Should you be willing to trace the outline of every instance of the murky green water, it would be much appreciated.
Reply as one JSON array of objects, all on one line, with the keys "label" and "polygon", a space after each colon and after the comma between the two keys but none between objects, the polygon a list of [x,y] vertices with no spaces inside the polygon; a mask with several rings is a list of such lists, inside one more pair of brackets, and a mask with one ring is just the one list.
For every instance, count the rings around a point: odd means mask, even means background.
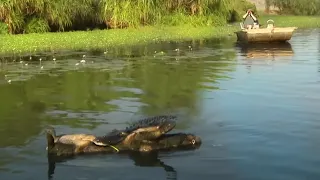
[{"label": "murky green water", "polygon": [[[318,139],[320,123],[319,119],[320,115],[320,51],[320,30],[298,30],[289,44],[276,47],[251,47],[244,49],[236,46],[231,42],[214,40],[179,43],[165,43],[122,49],[108,49],[108,52],[66,52],[59,54],[52,53],[23,58],[16,55],[9,58],[2,57],[0,67],[0,179],[47,179],[49,170],[50,177],[57,180],[88,179],[172,179],[188,180],[195,179],[225,179],[246,180],[277,179],[281,180],[320,179],[320,173],[318,169],[320,144]],[[48,164],[45,151],[46,143],[43,131],[46,125],[53,125],[59,133],[81,132],[101,135],[115,128],[123,128],[131,120],[141,115],[165,114],[169,112],[181,114],[181,118],[175,131],[191,132],[201,136],[203,143],[199,150],[193,151],[165,153],[147,157],[116,155],[101,155],[86,157],[80,157],[56,164],[54,169]],[[85,63],[80,63],[85,53]]]}]

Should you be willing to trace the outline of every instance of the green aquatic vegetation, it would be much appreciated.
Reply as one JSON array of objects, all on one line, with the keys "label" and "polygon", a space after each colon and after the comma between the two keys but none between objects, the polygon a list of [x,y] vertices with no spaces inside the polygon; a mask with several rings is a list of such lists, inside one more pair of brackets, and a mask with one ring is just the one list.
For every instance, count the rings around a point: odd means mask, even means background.
[{"label": "green aquatic vegetation", "polygon": [[19,55],[27,53],[32,54],[39,51],[46,52],[56,52],[62,50],[80,50],[101,49],[105,49],[109,47],[142,44],[163,41],[173,41],[197,39],[210,38],[216,37],[217,38],[232,35],[234,31],[239,28],[235,26],[212,27],[212,26],[195,27],[186,25],[184,26],[173,26],[169,27],[163,26],[156,26],[154,27],[148,26],[137,28],[120,29],[104,30],[84,31],[49,33],[36,34],[36,33],[17,35],[8,35],[0,36],[0,53],[2,54]]}]

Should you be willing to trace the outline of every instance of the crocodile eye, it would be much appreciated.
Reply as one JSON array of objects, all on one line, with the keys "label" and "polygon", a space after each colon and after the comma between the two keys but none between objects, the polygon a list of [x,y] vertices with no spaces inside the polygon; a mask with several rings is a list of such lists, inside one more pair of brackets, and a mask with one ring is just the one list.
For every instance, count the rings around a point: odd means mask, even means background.
[{"label": "crocodile eye", "polygon": [[194,139],[190,142],[193,144],[195,144],[195,140]]}]

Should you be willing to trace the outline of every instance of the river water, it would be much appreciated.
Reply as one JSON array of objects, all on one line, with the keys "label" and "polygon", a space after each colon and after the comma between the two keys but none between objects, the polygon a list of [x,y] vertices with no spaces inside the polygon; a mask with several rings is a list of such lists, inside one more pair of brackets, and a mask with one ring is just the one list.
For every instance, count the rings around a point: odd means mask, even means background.
[{"label": "river water", "polygon": [[[251,180],[280,180],[320,179],[320,173],[318,169],[320,145],[318,139],[320,123],[320,30],[316,29],[296,30],[289,44],[271,46],[239,47],[229,40],[211,40],[180,42],[170,42],[127,48],[115,48],[104,51],[47,53],[23,57],[16,55],[1,58],[0,73],[0,180],[21,179],[31,180],[36,179],[74,180],[95,179],[177,179],[182,180],[205,179]],[[141,116],[164,114],[168,113],[179,114],[179,119],[175,132],[189,132],[199,135],[203,142],[200,148],[193,151],[162,153],[147,156],[103,155],[76,158],[54,164],[48,164],[45,150],[46,144],[44,129],[48,124],[55,127],[58,134],[83,132],[101,135],[115,128],[125,128],[130,121]],[[86,62],[80,63],[83,58]]]}]

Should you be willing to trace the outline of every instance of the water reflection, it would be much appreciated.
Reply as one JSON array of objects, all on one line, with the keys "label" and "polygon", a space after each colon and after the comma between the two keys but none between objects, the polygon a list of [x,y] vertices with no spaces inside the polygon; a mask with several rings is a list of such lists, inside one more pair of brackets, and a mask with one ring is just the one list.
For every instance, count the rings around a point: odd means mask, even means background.
[{"label": "water reflection", "polygon": [[[0,153],[5,154],[10,157],[21,157],[21,161],[6,161],[0,157],[1,169],[6,169],[13,172],[20,168],[14,164],[29,163],[31,159],[42,159],[43,151],[45,147],[45,140],[42,129],[47,125],[55,126],[56,132],[89,133],[101,135],[113,129],[121,129],[126,127],[126,123],[137,113],[143,116],[147,116],[170,113],[177,113],[183,116],[177,123],[177,129],[188,131],[193,126],[201,121],[197,117],[201,111],[201,92],[220,89],[216,84],[220,81],[229,78],[228,73],[234,71],[236,54],[232,43],[226,43],[219,40],[203,40],[179,43],[172,42],[153,44],[146,46],[141,46],[118,48],[111,48],[99,50],[71,52],[52,52],[33,54],[16,54],[12,56],[1,56],[0,81],[1,94],[0,123]],[[129,156],[137,165],[160,166],[169,171],[174,169],[166,165],[155,155],[143,158],[133,155]],[[22,174],[30,172],[29,167],[25,167]],[[20,149],[31,153],[21,153]],[[83,59],[86,63],[80,63]],[[143,162],[149,159],[150,162]]]},{"label": "water reflection", "polygon": [[276,61],[281,61],[288,62],[292,60],[294,55],[294,52],[292,46],[289,42],[282,42],[278,43],[261,43],[245,44],[235,43],[236,48],[240,54],[239,59],[244,62],[245,66],[249,74],[253,70],[251,69],[253,65],[261,64],[271,66],[277,63]]},{"label": "water reflection", "polygon": [[248,58],[257,59],[266,59],[270,58],[273,60],[280,59],[278,58],[292,57],[294,54],[291,44],[288,42],[284,42],[282,43],[258,43],[242,45],[238,44],[236,46],[241,49],[240,50],[241,54]]},{"label": "water reflection", "polygon": [[162,161],[159,157],[159,156],[158,152],[148,153],[150,154],[144,154],[136,152],[134,152],[129,154],[129,158],[134,161],[134,165],[142,167],[162,167],[166,173],[167,180],[177,180],[177,173],[175,169],[171,166],[168,165]]},{"label": "water reflection", "polygon": [[0,98],[2,103],[1,104],[0,112],[1,116],[0,125],[0,147],[19,146],[23,146],[30,138],[31,134],[35,135],[40,133],[41,129],[41,120],[40,115],[45,112],[46,108],[46,104],[40,101],[41,99],[31,99],[26,98],[26,91],[18,85],[16,86],[11,86],[7,85],[1,88]]},{"label": "water reflection", "polygon": [[[166,173],[166,179],[169,180],[177,180],[177,171],[172,166],[168,165],[162,160],[159,157],[159,152],[153,151],[155,152],[148,153],[130,152],[126,155],[122,154],[123,156],[127,156],[132,160],[134,165],[140,167],[161,167]],[[75,159],[75,157],[60,157],[49,155],[48,157],[47,155],[48,161],[48,179],[50,180],[54,179],[54,175],[55,173],[56,167],[58,164],[67,162]],[[89,157],[94,155],[86,155],[87,158],[91,158]]]},{"label": "water reflection", "polygon": [[[286,179],[295,180],[307,177],[319,179],[320,175],[316,167],[320,161],[315,150],[320,147],[315,135],[319,130],[319,77],[319,30],[298,30],[288,44],[270,47],[266,46],[235,47],[233,41],[223,40],[213,40],[191,41],[180,43],[172,42],[126,48],[112,48],[101,50],[70,52],[50,52],[39,54],[24,55],[1,57],[0,76],[0,146],[0,179],[33,179],[47,176],[48,165],[45,152],[45,137],[41,133],[46,125],[53,125],[59,133],[80,132],[102,135],[115,128],[122,129],[135,113],[145,116],[170,112],[184,115],[178,123],[177,129],[197,134],[204,140],[200,149],[191,153],[180,152],[164,157],[149,157],[153,163],[147,162],[148,166],[134,166],[132,162],[141,164],[149,159],[133,159],[128,161],[128,157],[114,156],[88,158],[66,161],[57,165],[54,177],[58,179],[97,179],[108,175],[108,179],[146,179],[150,177],[159,178],[155,168],[145,168],[152,164],[160,167],[164,163],[173,167],[179,172],[179,178],[186,179]],[[86,54],[85,63],[79,63]],[[130,173],[123,173],[123,168]]]}]

